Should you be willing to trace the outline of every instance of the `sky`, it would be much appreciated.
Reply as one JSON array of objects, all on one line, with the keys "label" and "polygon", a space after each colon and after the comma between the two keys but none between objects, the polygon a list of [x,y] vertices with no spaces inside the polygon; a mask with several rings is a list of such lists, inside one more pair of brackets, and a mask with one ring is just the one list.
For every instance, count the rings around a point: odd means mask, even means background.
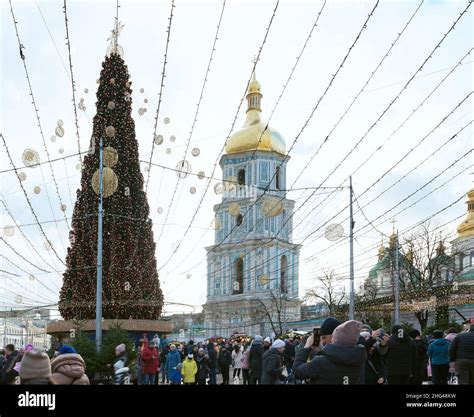
[{"label": "sky", "polygon": [[[262,88],[262,117],[284,136],[289,156],[287,184],[293,186],[287,197],[296,201],[293,242],[303,243],[299,268],[301,298],[325,269],[335,270],[341,287],[348,286],[349,250],[347,238],[335,243],[324,238],[326,225],[340,222],[348,235],[348,189],[331,194],[313,187],[348,185],[348,176],[369,158],[353,175],[354,194],[364,213],[355,209],[355,275],[358,288],[375,262],[382,233],[391,234],[393,216],[400,231],[409,229],[421,220],[451,205],[431,220],[453,238],[466,208],[463,196],[472,186],[472,96],[472,58],[473,16],[471,6],[433,54],[433,50],[465,8],[469,1],[425,0],[380,67],[376,68],[419,5],[421,1],[380,1],[341,69],[337,70],[377,1],[327,1],[311,36],[307,39],[324,2],[280,0],[255,69]],[[153,163],[172,168],[183,158],[187,142],[201,151],[198,157],[186,155],[194,173],[211,174],[229,134],[243,126],[246,102],[238,109],[277,2],[226,0],[216,45],[192,136],[191,131],[223,5],[221,1],[175,1],[157,133],[164,135],[164,143],[154,148]],[[198,311],[206,299],[206,246],[214,244],[213,207],[222,200],[213,190],[222,174],[219,164],[187,235],[182,237],[203,195],[208,180],[192,176],[179,180],[174,171],[152,165],[147,196],[157,245],[156,256],[168,313]],[[67,218],[71,218],[76,190],[80,183],[77,153],[69,63],[62,1],[12,1],[13,8],[50,159],[61,159],[51,163]],[[33,209],[53,247],[63,260],[70,241],[49,164],[26,169],[21,161],[24,149],[36,149],[42,162],[48,161],[31,100],[8,2],[1,1],[1,130],[15,165],[28,176],[23,182]],[[2,144],[0,164],[0,195],[25,235],[16,228],[3,203],[0,207],[0,309],[57,303],[64,267],[47,247],[13,171]],[[133,84],[132,106],[141,161],[150,160],[171,1],[121,1],[118,18],[125,25],[119,39]],[[81,150],[87,150],[91,136],[97,81],[116,13],[115,1],[83,1],[66,2],[77,105],[82,98],[87,110],[78,110]],[[51,141],[59,119],[63,121],[64,137]],[[462,131],[431,157],[432,153],[458,131]],[[177,193],[164,224],[175,185]],[[375,74],[359,96],[359,92],[374,70]],[[24,236],[30,240],[38,252],[33,251]],[[148,108],[143,116],[138,113],[140,107]],[[35,186],[42,188],[38,195],[33,192]],[[416,71],[430,55],[422,70]],[[358,94],[349,111],[344,112]],[[393,169],[377,181],[394,164]],[[370,202],[389,187],[382,196]]]}]

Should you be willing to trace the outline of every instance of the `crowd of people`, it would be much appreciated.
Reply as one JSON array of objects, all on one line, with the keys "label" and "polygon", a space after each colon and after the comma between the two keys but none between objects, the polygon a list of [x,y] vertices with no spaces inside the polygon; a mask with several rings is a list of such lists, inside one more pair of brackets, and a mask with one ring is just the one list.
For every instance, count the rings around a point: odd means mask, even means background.
[{"label": "crowd of people", "polygon": [[[474,324],[459,334],[454,327],[445,331],[436,330],[428,337],[422,336],[418,330],[405,331],[400,325],[393,326],[389,335],[382,329],[373,330],[368,325],[352,320],[341,323],[338,319],[330,317],[318,328],[303,338],[272,339],[258,335],[242,340],[211,340],[195,343],[191,340],[187,343],[161,343],[157,335],[150,341],[145,338],[139,341],[136,361],[130,365],[125,343],[115,347],[115,362],[110,365],[114,373],[114,384],[154,385],[158,384],[187,385],[216,385],[220,373],[220,384],[229,385],[232,377],[233,384],[253,385],[298,384],[355,384],[390,385],[431,383],[435,385],[456,384],[474,384]],[[62,345],[51,361],[46,353],[29,345],[17,352],[12,344],[6,346],[0,357],[1,383],[90,385],[84,359],[70,345]]]},{"label": "crowd of people", "polygon": [[204,342],[173,343],[167,344],[161,349],[143,340],[140,348],[137,373],[137,384],[158,384],[217,385],[216,375],[221,374],[221,384],[226,385],[230,383],[247,385],[264,384],[388,384],[393,385],[430,383],[435,385],[452,384],[474,384],[474,325],[459,334],[454,327],[445,331],[437,330],[430,335],[422,337],[418,330],[405,331],[400,325],[393,326],[388,335],[383,328],[374,330],[367,325],[353,320],[342,323],[331,316],[318,328],[304,338],[269,339],[256,334],[252,340],[237,341],[225,340],[217,342],[212,339]]}]

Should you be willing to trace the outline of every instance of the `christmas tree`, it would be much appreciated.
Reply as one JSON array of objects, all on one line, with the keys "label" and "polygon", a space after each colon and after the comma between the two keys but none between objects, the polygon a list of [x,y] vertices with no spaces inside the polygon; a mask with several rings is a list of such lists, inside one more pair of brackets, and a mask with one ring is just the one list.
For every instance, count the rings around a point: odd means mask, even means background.
[{"label": "christmas tree", "polygon": [[143,188],[143,176],[140,170],[134,121],[131,116],[131,84],[127,68],[116,47],[103,61],[97,94],[97,112],[93,121],[93,131],[90,149],[83,162],[81,183],[74,209],[70,237],[71,244],[67,254],[63,285],[60,294],[59,309],[63,319],[95,319],[96,291],[99,172],[99,142],[103,139],[103,315],[104,319],[157,319],[161,314],[163,302],[156,266],[155,247],[148,203]]}]

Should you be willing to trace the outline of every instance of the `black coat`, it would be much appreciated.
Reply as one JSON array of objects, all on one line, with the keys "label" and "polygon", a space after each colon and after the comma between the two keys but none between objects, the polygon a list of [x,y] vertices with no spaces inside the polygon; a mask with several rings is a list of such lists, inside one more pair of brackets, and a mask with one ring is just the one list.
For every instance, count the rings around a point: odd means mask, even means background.
[{"label": "black coat", "polygon": [[470,330],[469,332],[460,333],[453,339],[449,348],[449,354],[451,361],[455,361],[458,359],[474,359],[474,330]]},{"label": "black coat", "polygon": [[264,349],[262,343],[253,343],[250,349],[248,358],[249,368],[253,376],[259,378],[262,372],[262,358],[264,353]]},{"label": "black coat", "polygon": [[427,369],[427,347],[425,342],[421,339],[415,339],[414,341],[416,346],[417,352],[417,361],[415,367],[415,372],[410,383],[420,385],[424,381],[428,380]]},{"label": "black coat", "polygon": [[159,357],[160,367],[161,367],[165,366],[166,362],[167,354],[168,356],[169,351],[167,348],[163,348],[165,349],[162,349],[159,355]]},{"label": "black coat", "polygon": [[382,358],[378,350],[376,349],[369,353],[366,361],[365,370],[365,385],[371,385],[378,384],[378,379],[383,378],[386,380],[386,375],[385,366],[383,362]]},{"label": "black coat", "polygon": [[416,374],[416,367],[418,360],[418,354],[416,344],[410,337],[406,335],[402,338],[400,338],[396,335],[392,335],[388,341],[386,354],[384,355],[384,359],[387,375],[400,376],[408,376]]},{"label": "black coat", "polygon": [[15,378],[18,374],[17,372],[13,370],[14,364],[16,361],[17,357],[20,353],[17,351],[15,351],[5,356],[5,360],[3,364],[2,375],[2,377],[3,383],[8,384],[13,382]]},{"label": "black coat", "polygon": [[285,367],[286,366],[292,366],[295,356],[295,346],[290,342],[286,342],[285,345],[285,350],[283,354],[283,359]]},{"label": "black coat", "polygon": [[293,367],[295,378],[299,380],[310,380],[311,384],[327,385],[325,384],[337,385],[348,384],[352,385],[361,383],[361,376],[363,372],[367,355],[365,347],[361,346],[349,347],[333,344],[327,344],[308,364],[306,362],[311,350],[307,348],[297,351]]},{"label": "black coat", "polygon": [[270,349],[265,352],[262,358],[262,371],[261,384],[271,385],[275,384],[276,380],[280,379],[281,374],[283,370],[283,354],[276,349]]},{"label": "black coat", "polygon": [[197,367],[198,365],[198,370],[196,376],[196,380],[202,380],[207,378],[209,374],[209,359],[205,356],[201,356],[197,355],[196,359]]},{"label": "black coat", "polygon": [[218,363],[221,368],[229,367],[232,363],[232,357],[230,352],[226,349],[225,351],[220,351],[218,359]]},{"label": "black coat", "polygon": [[207,351],[207,352],[209,359],[209,365],[208,365],[210,369],[216,369],[218,365],[218,355],[216,350],[212,347],[210,347]]}]

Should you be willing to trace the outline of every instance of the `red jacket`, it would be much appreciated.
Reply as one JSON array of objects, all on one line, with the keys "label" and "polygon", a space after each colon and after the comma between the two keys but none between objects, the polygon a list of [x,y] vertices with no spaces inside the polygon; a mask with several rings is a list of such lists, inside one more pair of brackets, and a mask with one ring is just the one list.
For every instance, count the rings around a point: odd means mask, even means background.
[{"label": "red jacket", "polygon": [[151,348],[147,346],[143,348],[141,353],[142,363],[142,369],[144,374],[154,374],[158,372],[159,363],[159,359],[158,350],[155,348]]}]

